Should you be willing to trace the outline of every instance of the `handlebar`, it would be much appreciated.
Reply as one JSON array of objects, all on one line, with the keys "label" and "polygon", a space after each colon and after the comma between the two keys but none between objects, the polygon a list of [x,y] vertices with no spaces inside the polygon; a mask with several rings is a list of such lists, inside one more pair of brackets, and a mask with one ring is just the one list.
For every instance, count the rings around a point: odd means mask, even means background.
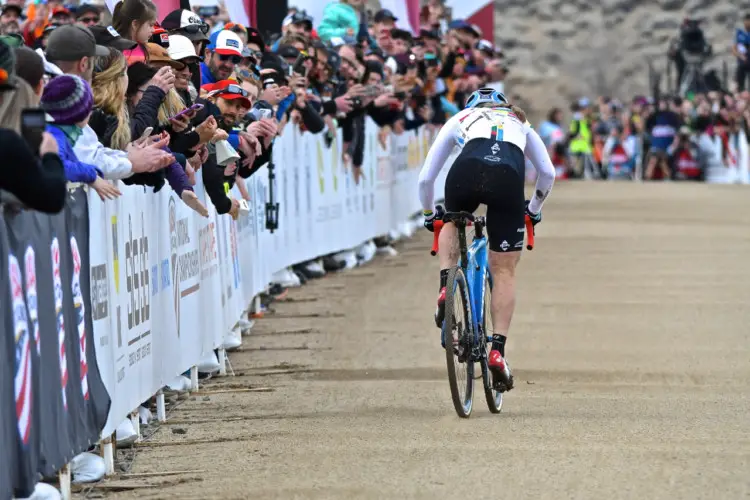
[{"label": "handlebar", "polygon": [[[443,220],[435,220],[434,223],[433,242],[432,247],[430,252],[432,256],[436,256],[439,251],[439,236],[442,229],[447,222]],[[535,243],[533,223],[527,214],[525,217],[525,223],[527,239],[526,250],[533,250]],[[469,214],[470,218],[465,216],[463,211],[455,214],[451,213],[446,215],[449,220],[461,218],[469,219],[466,225],[471,226],[474,219],[473,215]]]},{"label": "handlebar", "polygon": [[526,245],[527,250],[533,250],[534,246],[534,242],[535,236],[534,231],[534,227],[530,218],[528,215],[525,215],[525,223],[527,239],[527,247]]}]

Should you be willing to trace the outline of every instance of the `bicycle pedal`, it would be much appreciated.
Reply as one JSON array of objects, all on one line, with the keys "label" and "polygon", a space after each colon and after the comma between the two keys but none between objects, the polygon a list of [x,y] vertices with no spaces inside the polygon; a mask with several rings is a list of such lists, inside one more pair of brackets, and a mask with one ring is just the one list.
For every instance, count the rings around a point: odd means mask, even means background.
[{"label": "bicycle pedal", "polygon": [[495,381],[493,375],[493,381],[492,386],[494,390],[500,393],[508,392],[513,389],[514,385],[513,380],[513,376],[511,375],[509,384],[507,385],[499,381]]}]

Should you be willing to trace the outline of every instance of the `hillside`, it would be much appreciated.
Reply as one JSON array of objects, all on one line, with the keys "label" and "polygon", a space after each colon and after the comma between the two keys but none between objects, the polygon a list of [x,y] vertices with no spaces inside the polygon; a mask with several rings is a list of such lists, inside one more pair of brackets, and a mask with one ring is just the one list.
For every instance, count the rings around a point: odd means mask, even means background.
[{"label": "hillside", "polygon": [[520,95],[534,117],[538,117],[552,106],[568,107],[572,100],[584,95],[592,98],[600,94],[628,98],[636,94],[649,94],[648,60],[658,72],[664,73],[668,44],[685,16],[696,17],[704,20],[703,26],[707,39],[713,46],[715,56],[707,67],[717,69],[721,77],[724,61],[728,62],[729,76],[733,79],[734,65],[730,50],[735,28],[741,24],[744,13],[750,10],[750,0],[601,0],[594,2],[579,0],[497,0],[496,5],[496,42],[505,50],[511,61],[511,71],[506,85],[511,95]]}]

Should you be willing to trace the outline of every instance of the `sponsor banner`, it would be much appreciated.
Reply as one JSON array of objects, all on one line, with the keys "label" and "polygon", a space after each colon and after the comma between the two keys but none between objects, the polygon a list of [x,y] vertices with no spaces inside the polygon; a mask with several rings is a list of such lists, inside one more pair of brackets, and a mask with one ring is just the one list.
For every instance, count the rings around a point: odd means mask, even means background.
[{"label": "sponsor banner", "polygon": [[89,265],[89,229],[86,194],[80,189],[70,194],[65,210],[54,216],[5,208],[0,224],[0,295],[3,341],[0,345],[3,360],[0,379],[0,459],[5,466],[0,474],[0,498],[30,496],[39,475],[52,476],[63,466],[98,440],[108,412],[110,400],[101,379],[95,359],[97,354],[92,325],[92,316],[105,314],[96,292],[90,294]]},{"label": "sponsor banner", "polygon": [[[418,211],[417,179],[430,139],[426,132],[408,132],[380,143],[377,125],[368,121],[366,131],[366,149],[359,184],[355,183],[351,166],[346,166],[342,159],[343,140],[340,133],[329,145],[321,137],[289,128],[275,143],[272,169],[267,165],[246,181],[249,211],[236,220],[216,214],[199,181],[194,190],[209,208],[209,218],[203,218],[187,208],[168,188],[155,193],[150,189],[123,186],[121,198],[103,204],[94,193],[89,193],[90,221],[92,230],[90,275],[94,292],[92,307],[97,356],[102,378],[113,401],[103,436],[111,433],[127,414],[222,343],[225,333],[234,326],[254,297],[267,288],[273,274],[286,267],[357,246],[374,237],[389,232]],[[278,229],[268,230],[269,209],[278,205]],[[240,191],[235,187],[230,194],[240,200]]]}]

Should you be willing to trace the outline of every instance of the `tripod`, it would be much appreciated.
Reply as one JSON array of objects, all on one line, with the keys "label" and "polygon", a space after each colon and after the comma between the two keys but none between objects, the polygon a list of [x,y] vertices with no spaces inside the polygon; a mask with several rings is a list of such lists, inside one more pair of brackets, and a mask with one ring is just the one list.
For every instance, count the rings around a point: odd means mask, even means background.
[{"label": "tripod", "polygon": [[682,98],[689,92],[697,92],[701,91],[705,88],[705,84],[703,72],[703,67],[706,57],[702,54],[697,54],[686,51],[681,51],[685,62],[685,67],[679,84],[678,93]]}]

